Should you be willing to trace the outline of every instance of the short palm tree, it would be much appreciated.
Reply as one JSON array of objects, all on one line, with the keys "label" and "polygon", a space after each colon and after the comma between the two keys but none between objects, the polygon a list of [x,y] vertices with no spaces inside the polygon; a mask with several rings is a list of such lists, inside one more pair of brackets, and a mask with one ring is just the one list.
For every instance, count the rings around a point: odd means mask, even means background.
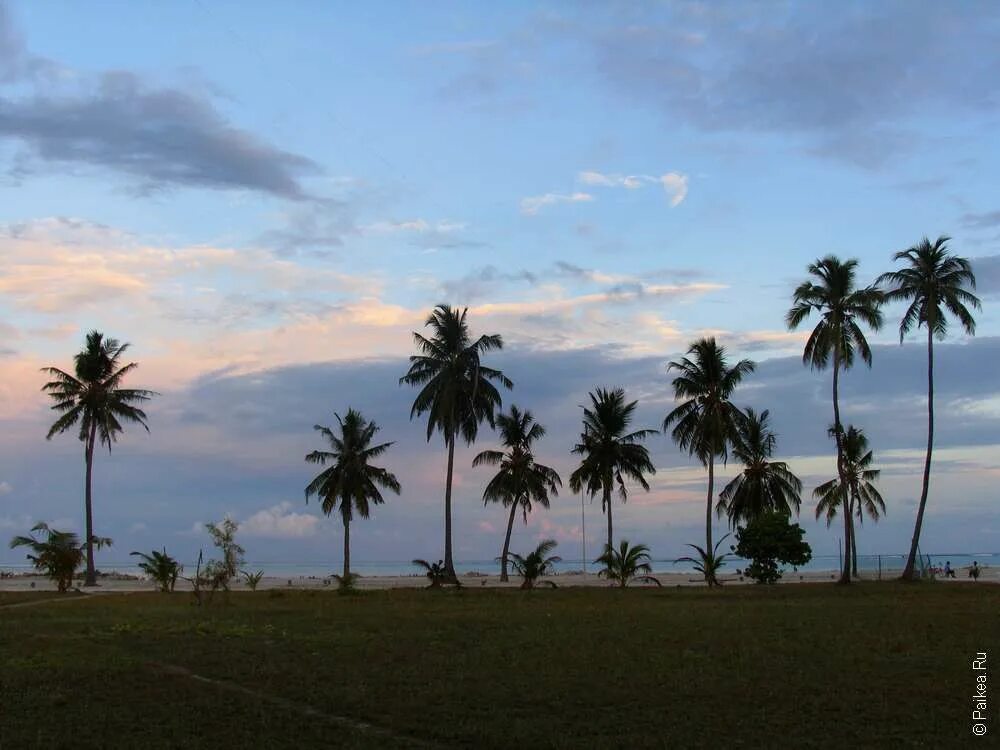
[{"label": "short palm tree", "polygon": [[429,582],[428,588],[440,588],[442,584],[449,580],[443,561],[439,560],[434,564],[422,559],[413,559],[412,563],[423,570]]},{"label": "short palm tree", "polygon": [[730,400],[734,391],[744,378],[755,370],[755,363],[748,359],[741,360],[731,367],[727,361],[725,349],[712,337],[699,340],[692,344],[685,357],[668,365],[668,370],[680,373],[672,381],[675,398],[683,402],[664,417],[663,432],[673,427],[671,435],[679,447],[700,460],[708,468],[708,484],[706,508],[706,549],[712,549],[712,508],[714,497],[714,461],[720,457],[725,464],[729,449],[744,415]]},{"label": "short palm tree", "polygon": [[[786,315],[786,324],[790,330],[796,330],[814,311],[820,317],[804,348],[803,362],[820,371],[832,363],[833,374],[832,393],[838,474],[844,483],[844,460],[839,395],[839,372],[852,368],[857,353],[870,368],[872,360],[871,350],[861,327],[862,323],[877,332],[883,321],[881,310],[883,294],[874,286],[858,288],[856,284],[857,259],[844,261],[831,254],[808,266],[808,272],[812,278],[801,283],[794,291],[793,304]],[[852,523],[850,514],[845,514],[845,547],[851,544]],[[851,570],[845,554],[840,583],[850,583]]]},{"label": "short palm tree", "polygon": [[[25,536],[15,536],[10,543],[10,548],[27,547],[31,550],[26,557],[37,569],[56,583],[59,592],[65,592],[71,587],[73,576],[84,560],[85,549],[76,533],[59,531],[50,527],[45,522],[39,522],[31,530],[32,534]],[[92,537],[90,541],[94,546],[101,548],[112,544],[111,539],[103,537]],[[45,536],[34,536],[39,532]]]},{"label": "short palm tree", "polygon": [[466,320],[467,309],[459,310],[443,304],[435,307],[424,325],[431,328],[430,338],[414,332],[413,337],[420,354],[411,356],[409,371],[400,379],[399,383],[421,387],[412,405],[410,418],[427,413],[427,441],[438,431],[443,435],[448,451],[445,497],[445,567],[449,577],[456,582],[452,546],[452,489],[455,443],[460,435],[469,446],[476,440],[480,423],[484,421],[495,427],[495,414],[503,402],[494,381],[509,389],[514,385],[501,371],[483,366],[481,361],[484,354],[502,349],[503,343],[500,334],[484,335],[473,340]]},{"label": "short palm tree", "polygon": [[622,540],[617,550],[610,545],[605,546],[604,553],[594,562],[605,566],[599,571],[598,575],[616,583],[619,587],[624,588],[631,582],[648,582],[660,586],[660,581],[651,575],[652,571],[648,546],[642,544],[630,545],[627,540]]},{"label": "short palm tree", "polygon": [[[836,478],[822,484],[814,490],[813,495],[819,501],[816,508],[816,519],[825,514],[828,527],[832,522],[838,509],[843,507],[846,496],[848,515],[857,518],[860,524],[865,514],[875,521],[885,513],[885,502],[875,485],[880,475],[880,470],[871,468],[874,457],[863,430],[850,425],[843,434],[844,467],[843,476],[846,481]],[[854,575],[858,576],[857,563],[856,532],[852,526],[849,546],[845,551],[845,560],[849,558]]]},{"label": "short palm tree", "polygon": [[473,461],[473,468],[482,465],[499,466],[499,470],[488,483],[483,494],[484,503],[499,502],[510,509],[501,558],[501,581],[508,581],[508,556],[513,523],[516,513],[520,508],[526,524],[534,502],[548,509],[550,505],[549,495],[557,495],[561,480],[556,470],[535,461],[532,449],[533,444],[546,434],[545,428],[536,422],[530,411],[522,411],[512,404],[509,414],[497,415],[496,422],[504,451],[488,450],[480,452]]},{"label": "short palm tree", "polygon": [[744,467],[743,471],[727,484],[720,494],[717,506],[718,516],[727,515],[733,530],[741,523],[746,524],[767,513],[780,512],[790,516],[793,511],[798,514],[801,503],[802,482],[788,467],[785,462],[771,460],[776,444],[776,434],[770,429],[768,409],[758,413],[751,408],[747,408],[742,419],[737,422],[737,428],[732,440],[732,454]]},{"label": "short palm tree", "polygon": [[350,569],[350,524],[355,512],[366,520],[370,514],[370,506],[384,503],[381,488],[400,494],[400,484],[395,476],[385,468],[374,466],[369,462],[383,454],[393,443],[371,444],[379,428],[375,422],[366,420],[359,411],[350,408],[344,418],[334,413],[338,424],[337,433],[326,427],[317,425],[313,428],[322,434],[329,444],[331,451],[312,451],[305,458],[306,462],[330,466],[316,476],[305,489],[306,500],[315,495],[319,498],[324,514],[329,515],[336,509],[340,513],[344,528],[344,555],[342,585],[349,586],[352,580]]},{"label": "short palm tree", "polygon": [[886,288],[886,300],[909,302],[899,326],[900,342],[914,328],[926,327],[928,356],[927,378],[928,386],[928,431],[921,494],[911,545],[902,577],[908,581],[914,578],[916,559],[928,495],[934,432],[934,338],[944,339],[947,333],[947,313],[951,313],[960,323],[968,335],[974,335],[976,323],[969,309],[981,310],[980,300],[972,292],[977,284],[969,260],[950,254],[947,245],[949,237],[941,236],[932,244],[926,237],[918,244],[894,255],[894,261],[904,261],[905,268],[882,274],[877,282]]},{"label": "short palm tree", "polygon": [[583,429],[580,440],[572,452],[583,457],[579,466],[570,476],[570,486],[573,492],[586,491],[592,499],[600,492],[602,499],[602,510],[607,514],[607,546],[613,546],[612,494],[616,486],[623,504],[627,499],[626,479],[632,480],[648,492],[649,486],[645,475],[656,473],[647,448],[640,443],[650,435],[656,434],[656,430],[646,429],[628,432],[638,401],[626,402],[624,390],[620,388],[612,390],[599,388],[589,394],[592,407],[584,408]]},{"label": "short palm tree", "polygon": [[86,563],[85,586],[97,586],[94,559],[94,540],[92,496],[93,460],[97,442],[110,449],[123,429],[123,423],[137,424],[148,430],[145,412],[138,406],[157,394],[148,390],[122,388],[123,379],[139,366],[133,362],[123,365],[121,360],[129,346],[94,330],[87,334],[85,348],[75,355],[73,375],[53,366],[42,369],[51,379],[41,389],[55,401],[51,408],[62,414],[48,430],[47,439],[79,425],[78,436],[83,445],[86,469],[85,487]]},{"label": "short palm tree", "polygon": [[163,549],[162,552],[154,550],[149,554],[136,551],[131,552],[130,556],[140,557],[138,568],[147,575],[159,586],[159,590],[164,593],[169,593],[173,591],[178,577],[183,568],[180,564]]},{"label": "short palm tree", "polygon": [[533,589],[539,578],[551,572],[555,564],[561,561],[560,556],[550,556],[549,554],[558,544],[552,538],[541,542],[534,551],[523,557],[516,553],[510,553],[511,563],[516,573],[523,578],[521,589]]},{"label": "short palm tree", "polygon": [[677,559],[675,563],[685,562],[693,564],[694,569],[703,575],[709,587],[721,586],[718,576],[719,571],[725,564],[726,554],[719,554],[719,548],[730,534],[726,534],[716,542],[715,547],[711,551],[698,545],[692,544],[686,545],[693,548],[698,553],[698,557],[685,556]]}]

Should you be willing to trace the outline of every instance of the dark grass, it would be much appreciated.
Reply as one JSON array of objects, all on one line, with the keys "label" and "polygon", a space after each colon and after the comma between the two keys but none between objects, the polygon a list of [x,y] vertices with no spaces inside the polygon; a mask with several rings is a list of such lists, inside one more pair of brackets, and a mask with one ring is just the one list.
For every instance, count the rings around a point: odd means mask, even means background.
[{"label": "dark grass", "polygon": [[[300,715],[294,705],[370,723],[400,735],[447,747],[515,747],[960,747],[970,743],[971,659],[977,650],[1000,656],[1000,587],[982,584],[867,584],[846,588],[826,584],[722,589],[503,591],[385,591],[345,597],[329,592],[263,592],[232,595],[231,605],[194,608],[189,595],[140,594],[0,611],[1,747],[405,747],[407,742],[346,727],[330,717]],[[277,704],[162,671],[164,663],[243,686],[288,703]]]}]

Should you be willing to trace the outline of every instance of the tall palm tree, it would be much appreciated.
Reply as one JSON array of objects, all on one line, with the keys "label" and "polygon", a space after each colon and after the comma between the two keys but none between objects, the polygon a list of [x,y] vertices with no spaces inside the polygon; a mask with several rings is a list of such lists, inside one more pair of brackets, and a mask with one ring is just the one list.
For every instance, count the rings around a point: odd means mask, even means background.
[{"label": "tall palm tree", "polygon": [[734,391],[744,378],[755,370],[755,363],[748,359],[741,360],[731,367],[727,361],[725,349],[711,337],[698,340],[691,345],[685,357],[668,365],[668,371],[676,371],[680,374],[672,381],[675,399],[686,399],[666,416],[663,423],[664,433],[673,425],[672,437],[681,449],[698,458],[708,468],[708,483],[706,513],[706,550],[712,550],[712,509],[714,494],[714,467],[716,458],[727,460],[729,446],[743,417],[742,412],[730,400]]},{"label": "tall palm tree", "polygon": [[[786,315],[786,324],[790,330],[796,330],[814,311],[820,318],[806,343],[802,361],[817,370],[825,369],[832,362],[833,374],[832,393],[838,474],[842,483],[846,482],[844,471],[843,436],[839,399],[839,372],[852,368],[857,353],[870,368],[873,355],[860,324],[865,324],[875,332],[881,327],[883,320],[881,309],[883,294],[874,286],[858,288],[856,284],[857,259],[843,261],[835,256],[829,255],[809,265],[807,270],[812,278],[803,282],[793,292],[793,304]],[[852,532],[851,514],[844,513],[845,548],[850,545]],[[850,583],[851,570],[845,554],[840,583]]]},{"label": "tall palm tree", "polygon": [[456,439],[461,436],[469,446],[476,440],[479,426],[484,420],[495,427],[495,414],[503,403],[494,381],[509,389],[514,385],[502,372],[482,365],[481,359],[486,353],[502,349],[502,338],[499,334],[484,335],[473,340],[466,320],[467,308],[460,310],[441,303],[432,312],[424,324],[432,330],[429,338],[414,331],[413,338],[420,354],[409,357],[410,368],[399,383],[422,387],[412,405],[410,419],[427,413],[427,441],[438,431],[444,436],[448,451],[445,503],[445,568],[450,579],[456,581],[452,548],[452,483]]},{"label": "tall palm tree", "polygon": [[550,505],[549,495],[557,495],[562,480],[554,469],[536,462],[532,450],[532,444],[546,434],[545,428],[536,422],[530,411],[522,411],[512,404],[509,414],[500,414],[495,418],[504,451],[488,450],[480,452],[473,460],[473,468],[481,465],[500,466],[499,470],[488,483],[483,494],[484,503],[498,502],[510,508],[510,512],[501,557],[501,581],[508,581],[508,556],[513,523],[518,509],[522,511],[525,524],[534,502],[548,509]]},{"label": "tall palm tree", "polygon": [[[814,490],[814,497],[818,499],[816,519],[825,514],[828,527],[836,516],[837,510],[846,504],[847,511],[845,515],[856,516],[860,524],[865,514],[875,521],[885,513],[885,502],[875,485],[880,475],[880,470],[871,468],[874,457],[867,438],[862,430],[849,425],[843,435],[843,480],[839,477],[822,484]],[[858,575],[857,562],[856,533],[852,530],[849,546],[845,550],[845,560],[850,559],[854,576]]]},{"label": "tall palm tree", "polygon": [[721,491],[716,508],[719,516],[728,515],[731,527],[735,529],[739,523],[747,524],[759,516],[771,512],[780,512],[789,516],[793,511],[798,514],[801,503],[802,482],[788,467],[786,463],[771,460],[776,443],[776,434],[770,429],[768,409],[758,413],[751,408],[746,408],[743,419],[737,421],[737,428],[732,440],[732,454],[745,468]]},{"label": "tall palm tree", "polygon": [[612,390],[599,388],[589,394],[592,407],[584,408],[583,431],[572,452],[583,457],[579,466],[570,476],[570,487],[573,492],[586,491],[592,498],[601,493],[603,510],[607,516],[607,546],[613,546],[612,492],[616,486],[622,502],[626,502],[628,493],[625,483],[626,478],[636,482],[646,491],[650,489],[645,475],[656,473],[647,448],[640,443],[650,435],[656,434],[657,430],[647,429],[628,432],[638,401],[626,402],[624,389],[620,388]]},{"label": "tall palm tree", "polygon": [[122,365],[121,360],[130,345],[105,336],[96,330],[87,334],[84,348],[74,356],[74,375],[52,366],[41,369],[52,379],[41,387],[55,402],[51,408],[61,414],[46,435],[47,440],[78,425],[78,438],[83,443],[86,469],[85,482],[86,567],[85,586],[97,586],[94,561],[94,542],[92,488],[94,452],[98,442],[110,449],[123,429],[123,423],[137,424],[149,431],[146,414],[139,406],[156,394],[149,390],[122,388],[122,381],[139,366],[133,362]]},{"label": "tall palm tree", "polygon": [[924,514],[928,496],[934,432],[933,338],[944,339],[947,333],[947,311],[956,317],[968,335],[974,335],[976,323],[969,309],[981,310],[980,300],[970,290],[975,290],[976,282],[969,260],[948,253],[947,243],[950,237],[941,236],[933,244],[926,238],[916,245],[894,255],[894,260],[905,262],[906,268],[882,274],[877,283],[886,287],[886,300],[910,302],[899,325],[900,342],[913,327],[927,327],[928,369],[928,434],[920,501],[909,553],[903,575],[906,580],[913,580]]},{"label": "tall palm tree", "polygon": [[344,554],[342,586],[350,586],[352,579],[350,568],[350,523],[355,512],[366,520],[370,514],[370,506],[384,503],[380,488],[400,494],[400,482],[387,469],[371,465],[371,461],[384,453],[393,443],[371,444],[379,428],[375,422],[366,420],[361,413],[351,408],[343,419],[335,413],[339,434],[324,426],[315,425],[314,429],[322,434],[330,444],[331,451],[313,451],[305,456],[307,462],[329,467],[316,476],[305,489],[306,500],[315,495],[320,499],[322,511],[327,515],[338,509],[344,526]]}]

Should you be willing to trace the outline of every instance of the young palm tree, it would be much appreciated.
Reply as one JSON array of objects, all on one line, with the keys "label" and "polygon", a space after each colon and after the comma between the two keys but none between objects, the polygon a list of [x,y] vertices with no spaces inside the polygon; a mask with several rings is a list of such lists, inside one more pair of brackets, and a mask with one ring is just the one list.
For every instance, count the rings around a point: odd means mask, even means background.
[{"label": "young palm tree", "polygon": [[[864,513],[874,520],[885,514],[885,503],[875,485],[880,475],[880,470],[871,468],[873,453],[869,448],[869,442],[863,431],[850,425],[844,433],[842,440],[844,470],[842,476],[824,483],[816,488],[812,494],[818,499],[816,519],[825,514],[828,527],[836,516],[837,509],[844,506],[845,496],[847,501],[847,514],[863,522]],[[845,550],[845,562],[849,559],[854,576],[858,576],[857,561],[856,534],[852,528],[849,545]],[[830,428],[831,435],[835,429]]]},{"label": "young palm tree", "polygon": [[370,514],[370,506],[384,503],[380,488],[399,494],[400,484],[395,476],[384,468],[373,466],[370,462],[384,453],[393,443],[372,444],[372,440],[380,428],[374,422],[366,420],[357,410],[349,409],[344,419],[335,413],[339,434],[324,426],[315,425],[314,429],[322,434],[330,445],[331,451],[313,451],[304,458],[307,462],[329,467],[316,476],[305,489],[306,500],[315,495],[320,499],[323,513],[329,516],[335,509],[339,510],[344,527],[344,555],[342,585],[349,586],[352,579],[350,568],[350,523],[355,512],[367,520]]},{"label": "young palm tree", "polygon": [[176,559],[168,555],[164,548],[162,552],[154,550],[149,554],[136,551],[131,552],[129,556],[138,556],[141,560],[137,566],[156,583],[162,593],[170,593],[174,591],[176,581],[183,569]]},{"label": "young palm tree", "polygon": [[672,437],[681,449],[698,458],[708,468],[708,485],[706,509],[706,549],[712,549],[712,508],[714,496],[714,465],[717,457],[726,463],[729,448],[744,414],[729,400],[744,377],[755,371],[755,363],[747,358],[730,367],[727,361],[725,348],[717,344],[715,338],[704,338],[693,343],[684,358],[668,365],[668,371],[678,371],[679,375],[672,381],[675,399],[686,399],[666,416],[663,425],[664,433],[673,425]]},{"label": "young palm tree", "polygon": [[[64,532],[53,529],[43,522],[39,522],[31,530],[32,534],[27,536],[14,536],[9,545],[11,549],[24,546],[31,550],[27,557],[37,569],[56,583],[59,592],[65,592],[71,587],[73,577],[84,559],[84,547],[80,542],[78,535],[72,532]],[[102,537],[91,537],[91,543],[99,548],[112,545],[111,539]],[[43,532],[45,537],[35,537],[36,532]]]},{"label": "young palm tree", "polygon": [[628,541],[622,540],[617,550],[610,545],[606,546],[603,553],[595,562],[604,566],[598,573],[599,577],[604,577],[616,583],[619,587],[624,588],[631,582],[636,581],[653,583],[660,587],[660,581],[651,575],[652,571],[648,546],[642,544],[630,545]]},{"label": "young palm tree", "polygon": [[913,580],[922,525],[928,496],[934,432],[933,342],[935,337],[943,340],[947,333],[948,311],[957,318],[968,335],[974,335],[976,323],[969,309],[981,310],[980,300],[970,290],[975,290],[976,282],[969,260],[948,253],[947,243],[950,237],[941,236],[933,244],[926,238],[907,250],[894,254],[894,261],[905,261],[906,268],[882,274],[877,283],[886,287],[886,300],[910,302],[899,325],[900,342],[913,327],[926,327],[928,356],[927,378],[928,386],[928,431],[921,494],[910,550],[902,577],[907,580]]},{"label": "young palm tree", "polygon": [[93,458],[98,441],[109,449],[123,430],[123,422],[139,424],[149,432],[145,412],[138,406],[157,394],[148,390],[122,388],[122,383],[125,377],[139,366],[134,362],[122,365],[120,360],[130,346],[92,330],[87,336],[85,346],[74,358],[74,375],[54,367],[42,368],[52,379],[41,388],[55,401],[51,408],[62,414],[47,432],[47,440],[79,425],[78,437],[83,444],[86,469],[85,484],[86,566],[85,586],[97,586],[94,562],[94,539],[92,498]]},{"label": "young palm tree", "polygon": [[439,560],[434,564],[422,559],[413,559],[412,563],[424,570],[426,576],[429,581],[428,588],[439,588],[445,583],[448,578],[443,561]]},{"label": "young palm tree", "polygon": [[410,418],[427,413],[427,441],[437,430],[443,434],[448,450],[445,498],[445,567],[450,579],[456,581],[452,548],[452,482],[456,439],[461,436],[469,446],[476,440],[479,426],[484,420],[495,427],[495,414],[503,402],[494,381],[509,389],[514,385],[501,371],[483,366],[481,362],[483,354],[502,349],[502,337],[496,334],[484,335],[473,341],[466,321],[467,309],[459,310],[443,304],[435,308],[425,323],[432,331],[430,338],[414,332],[414,340],[420,353],[409,358],[410,368],[399,383],[422,387],[412,405]]},{"label": "young palm tree", "polygon": [[[816,370],[825,369],[832,361],[833,373],[832,392],[838,475],[845,482],[843,454],[842,425],[839,400],[839,371],[850,369],[854,364],[856,352],[870,368],[872,360],[871,350],[859,322],[876,331],[881,327],[883,319],[881,309],[883,294],[873,286],[857,289],[856,282],[857,259],[843,261],[831,254],[808,266],[808,272],[816,281],[808,280],[801,283],[794,291],[793,304],[786,315],[786,324],[791,331],[797,328],[815,311],[820,319],[806,343],[802,360]],[[845,513],[845,546],[850,546],[852,531],[851,514]],[[840,582],[850,583],[851,571],[846,554]]]},{"label": "young palm tree", "polygon": [[535,462],[531,446],[546,433],[545,428],[536,422],[530,411],[522,411],[512,404],[509,414],[499,414],[496,419],[504,451],[488,450],[480,452],[473,461],[473,468],[481,465],[500,466],[499,470],[488,483],[483,494],[484,503],[498,502],[510,508],[510,512],[501,557],[501,581],[508,581],[508,556],[513,523],[518,508],[522,511],[525,524],[534,502],[548,509],[550,505],[549,495],[557,495],[562,482],[557,472],[549,467]]},{"label": "young palm tree", "polygon": [[793,511],[798,514],[801,503],[802,482],[788,467],[786,463],[771,460],[776,443],[776,434],[770,429],[768,409],[758,413],[751,408],[747,408],[742,419],[737,422],[737,428],[732,439],[732,450],[734,457],[744,465],[744,469],[720,492],[717,510],[719,516],[727,514],[733,530],[740,523],[748,524],[756,518],[770,512],[780,512],[790,516]]},{"label": "young palm tree", "polygon": [[709,588],[722,585],[718,578],[718,573],[725,564],[726,554],[719,554],[719,548],[730,535],[726,533],[711,550],[694,544],[687,544],[699,554],[697,558],[689,556],[678,558],[675,563],[685,562],[692,563],[695,570],[703,575]]},{"label": "young palm tree", "polygon": [[538,579],[547,574],[552,570],[555,564],[561,561],[560,556],[549,556],[550,552],[558,545],[552,538],[541,542],[534,551],[523,557],[516,553],[510,553],[511,562],[517,574],[523,578],[521,589],[533,589]]},{"label": "young palm tree", "polygon": [[628,432],[638,401],[626,403],[624,389],[607,390],[599,388],[589,394],[592,408],[584,408],[583,429],[580,440],[571,452],[583,456],[579,467],[570,475],[570,486],[573,492],[586,491],[592,498],[601,493],[603,510],[607,516],[607,546],[613,546],[612,493],[616,485],[622,502],[627,500],[626,478],[635,482],[648,492],[650,487],[644,475],[655,473],[647,448],[640,444],[646,437],[656,434],[656,430],[646,429]]}]

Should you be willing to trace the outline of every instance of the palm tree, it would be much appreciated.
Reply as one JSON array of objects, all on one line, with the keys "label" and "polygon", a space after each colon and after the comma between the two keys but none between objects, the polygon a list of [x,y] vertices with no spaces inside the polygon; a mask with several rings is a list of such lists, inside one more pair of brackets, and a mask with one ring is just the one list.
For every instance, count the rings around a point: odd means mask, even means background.
[{"label": "palm tree", "polygon": [[651,575],[652,571],[648,546],[642,544],[630,545],[628,541],[622,540],[617,550],[610,545],[606,546],[603,553],[595,562],[604,566],[598,573],[598,577],[604,577],[616,583],[619,587],[624,588],[632,581],[650,582],[660,586],[660,581]]},{"label": "palm tree", "polygon": [[981,310],[980,300],[970,290],[976,288],[976,281],[969,260],[948,253],[947,243],[950,237],[941,236],[932,245],[926,237],[918,244],[894,255],[894,261],[904,261],[907,265],[903,269],[882,274],[876,283],[888,287],[885,297],[889,301],[905,301],[910,303],[905,312],[899,326],[900,342],[914,326],[927,328],[928,367],[928,431],[921,494],[910,550],[902,577],[907,580],[913,580],[918,548],[929,488],[934,429],[933,338],[944,339],[947,332],[947,311],[957,318],[968,335],[974,335],[976,323],[968,308]]},{"label": "palm tree", "polygon": [[485,335],[473,340],[466,321],[467,308],[460,310],[443,304],[436,306],[424,324],[433,331],[429,338],[414,331],[413,338],[420,353],[409,358],[410,370],[399,380],[400,384],[422,386],[411,408],[410,419],[427,412],[427,441],[437,430],[443,434],[448,450],[445,502],[445,568],[450,579],[456,581],[452,548],[452,489],[455,443],[459,434],[469,446],[476,440],[479,426],[484,420],[495,427],[495,412],[501,407],[502,398],[493,381],[509,389],[514,385],[501,371],[483,366],[481,360],[484,354],[502,349],[502,337],[497,334]]},{"label": "palm tree", "polygon": [[534,502],[547,509],[550,505],[549,494],[557,495],[561,480],[557,472],[549,467],[535,462],[532,447],[533,443],[545,435],[546,429],[536,422],[530,411],[522,411],[512,404],[509,414],[498,414],[496,421],[505,451],[489,450],[480,452],[473,461],[473,468],[481,465],[500,466],[499,470],[488,483],[483,494],[484,503],[499,502],[510,509],[501,558],[501,581],[508,581],[508,556],[513,523],[518,508],[522,511],[525,524]]},{"label": "palm tree", "polygon": [[52,378],[41,389],[55,401],[51,408],[62,414],[47,432],[47,440],[79,424],[78,436],[84,447],[86,469],[85,488],[86,550],[86,569],[85,586],[97,586],[94,562],[94,539],[92,501],[92,485],[94,452],[98,441],[110,450],[125,422],[141,425],[148,432],[145,412],[138,406],[157,394],[148,390],[122,388],[123,378],[138,367],[137,363],[121,364],[121,360],[130,345],[121,343],[95,330],[87,334],[85,346],[74,358],[74,375],[52,366],[41,370]]},{"label": "palm tree", "polygon": [[555,564],[561,561],[560,556],[547,556],[558,544],[552,538],[541,542],[534,551],[523,557],[515,552],[510,554],[511,562],[517,574],[524,578],[520,589],[532,589],[539,578],[551,572]]},{"label": "palm tree", "polygon": [[[847,499],[847,515],[858,517],[859,523],[863,521],[864,513],[874,520],[885,514],[885,503],[875,485],[880,475],[880,470],[871,468],[873,453],[869,448],[869,442],[863,431],[850,424],[842,438],[844,470],[842,476],[824,483],[815,489],[813,495],[819,500],[816,510],[816,519],[825,514],[828,527],[836,516],[837,508],[844,505],[845,495]],[[849,545],[845,550],[845,561],[850,559],[853,575],[858,576],[857,563],[856,536],[852,528]],[[831,426],[830,433],[835,431]]]},{"label": "palm tree", "polygon": [[[64,592],[69,589],[76,571],[84,560],[84,547],[76,533],[59,531],[50,527],[45,522],[39,522],[31,529],[32,535],[16,536],[10,542],[10,548],[27,547],[32,551],[26,556],[37,569],[56,583],[59,592]],[[91,543],[99,548],[112,545],[111,539],[103,537],[91,537]],[[35,537],[36,532],[43,532],[45,537]]]},{"label": "palm tree", "polygon": [[646,429],[628,432],[638,401],[626,403],[624,390],[620,387],[613,390],[599,388],[589,394],[592,408],[584,408],[583,429],[580,440],[571,452],[583,456],[579,467],[570,475],[570,486],[573,492],[586,491],[592,498],[601,493],[603,510],[607,515],[607,546],[613,546],[612,493],[616,485],[622,502],[627,500],[626,478],[636,482],[647,492],[650,487],[644,475],[655,473],[647,448],[639,443],[647,437],[656,434],[656,430]]},{"label": "palm tree", "polygon": [[[875,331],[881,327],[883,319],[880,308],[883,301],[883,294],[873,286],[857,289],[856,282],[857,259],[844,261],[831,254],[808,266],[808,273],[818,281],[805,280],[794,291],[793,304],[786,315],[786,324],[790,330],[795,330],[815,311],[820,319],[806,343],[802,361],[817,370],[825,369],[832,360],[833,372],[832,392],[838,475],[845,482],[842,426],[839,401],[839,371],[849,369],[854,365],[856,351],[870,368],[872,360],[871,350],[858,321]],[[852,530],[851,514],[845,513],[844,518],[845,547],[850,545]],[[850,583],[851,571],[845,554],[840,583]]]},{"label": "palm tree", "polygon": [[352,579],[350,568],[350,523],[355,512],[367,520],[370,514],[370,506],[384,503],[380,488],[399,494],[400,484],[395,476],[386,469],[371,465],[371,461],[384,453],[393,443],[372,444],[373,438],[380,428],[375,422],[366,420],[361,413],[351,408],[343,419],[335,413],[339,434],[324,426],[315,425],[314,429],[322,434],[330,444],[331,451],[313,451],[305,456],[307,462],[329,467],[316,476],[305,489],[306,500],[315,495],[319,497],[322,511],[329,516],[335,509],[339,510],[344,527],[344,551],[343,574],[340,580],[342,586],[350,586]]},{"label": "palm tree", "polygon": [[434,564],[422,559],[414,559],[411,563],[423,569],[427,578],[430,582],[428,588],[439,588],[448,578],[443,561],[439,560]]},{"label": "palm tree", "polygon": [[164,593],[169,593],[173,592],[178,577],[183,568],[180,564],[163,549],[162,552],[154,550],[149,554],[136,551],[131,552],[129,556],[138,556],[141,560],[137,567],[147,575],[159,586],[159,590]]},{"label": "palm tree", "polygon": [[725,564],[726,554],[719,554],[719,548],[730,535],[726,534],[716,542],[715,547],[711,549],[692,544],[687,544],[698,553],[698,558],[687,556],[679,558],[674,563],[687,562],[692,563],[695,570],[703,575],[707,584],[710,588],[714,586],[721,586],[718,576],[719,571]]},{"label": "palm tree", "polygon": [[737,429],[732,438],[732,450],[734,457],[744,465],[743,471],[727,484],[720,494],[716,508],[719,516],[728,515],[731,527],[735,529],[739,523],[749,523],[756,518],[770,512],[780,512],[789,516],[793,511],[798,514],[801,503],[802,482],[788,467],[786,463],[771,460],[776,443],[776,434],[770,429],[768,409],[758,413],[751,408],[747,408],[742,419],[737,422]]},{"label": "palm tree", "polygon": [[729,399],[743,378],[755,371],[755,363],[746,358],[729,367],[725,349],[711,337],[698,340],[691,345],[685,357],[668,365],[668,372],[676,370],[680,373],[672,382],[675,399],[686,399],[666,416],[663,423],[664,433],[673,425],[672,437],[681,449],[698,458],[708,469],[708,485],[706,509],[706,549],[712,549],[712,508],[714,496],[714,466],[716,458],[721,458],[725,464],[728,457],[728,448],[744,415]]}]

